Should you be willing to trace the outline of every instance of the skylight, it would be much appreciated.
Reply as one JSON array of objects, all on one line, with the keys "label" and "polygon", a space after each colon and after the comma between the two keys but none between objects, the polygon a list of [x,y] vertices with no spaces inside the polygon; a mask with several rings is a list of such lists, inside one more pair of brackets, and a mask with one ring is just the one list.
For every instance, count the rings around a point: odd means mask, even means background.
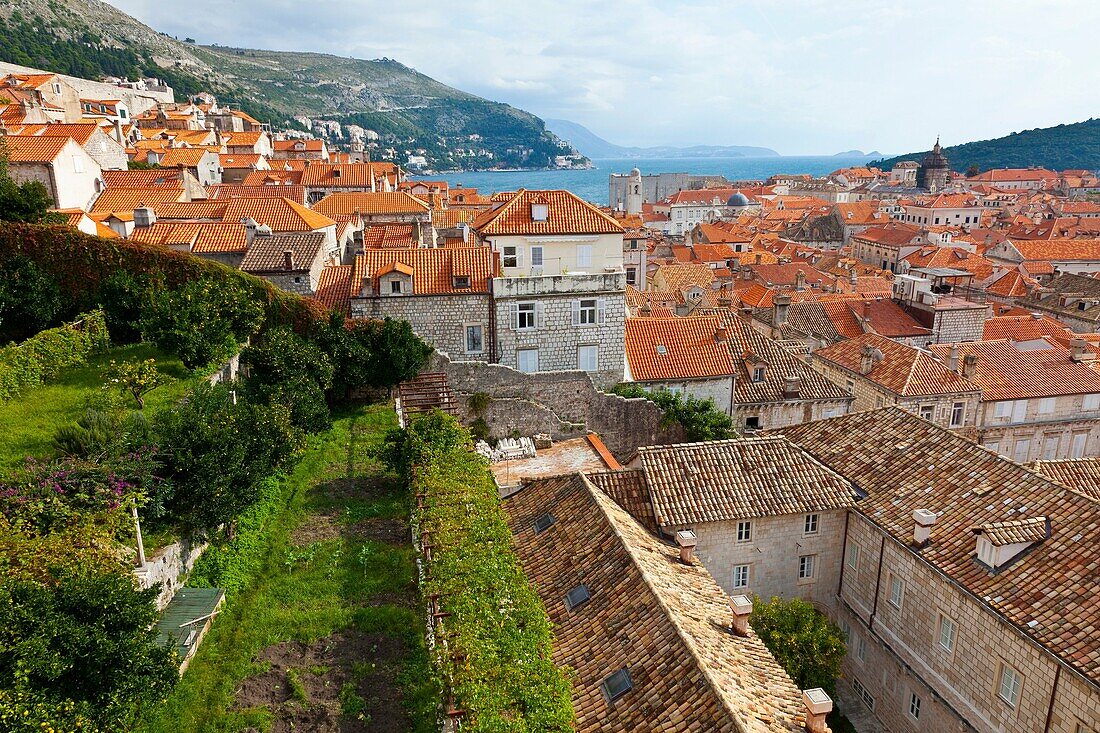
[{"label": "skylight", "polygon": [[546,530],[556,522],[556,518],[550,513],[546,513],[537,518],[534,523],[536,534],[539,534]]},{"label": "skylight", "polygon": [[657,354],[662,355],[667,355],[667,350],[666,346],[662,344],[658,344],[656,347]]},{"label": "skylight", "polygon": [[632,689],[633,685],[628,669],[624,668],[606,678],[601,684],[601,688],[609,704],[613,702],[624,695]]},{"label": "skylight", "polygon": [[573,611],[578,607],[588,602],[591,598],[590,592],[586,586],[581,584],[568,591],[565,597],[565,604],[568,611]]}]

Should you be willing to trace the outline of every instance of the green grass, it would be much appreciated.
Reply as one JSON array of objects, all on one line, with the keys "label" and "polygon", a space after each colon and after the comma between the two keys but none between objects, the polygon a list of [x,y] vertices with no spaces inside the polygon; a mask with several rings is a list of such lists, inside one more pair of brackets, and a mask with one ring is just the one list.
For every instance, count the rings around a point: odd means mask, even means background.
[{"label": "green grass", "polygon": [[[364,517],[405,518],[409,509],[403,489],[366,456],[397,419],[391,409],[382,406],[359,407],[338,417],[332,430],[316,438],[287,480],[287,507],[268,527],[268,546],[263,568],[249,588],[231,599],[203,643],[183,679],[163,707],[147,715],[138,730],[147,733],[235,731],[251,726],[267,731],[273,721],[267,710],[231,711],[235,689],[243,679],[264,669],[252,661],[257,652],[280,641],[296,640],[308,643],[349,627],[398,636],[410,651],[401,677],[416,731],[433,731],[435,705],[439,697],[430,684],[420,611],[393,605],[368,605],[368,599],[380,593],[407,593],[416,579],[413,549],[340,534],[338,538],[295,545],[292,532],[313,513],[336,513],[338,523],[348,525]],[[330,497],[322,488],[325,481],[361,477],[380,481],[384,489],[368,498],[359,494]],[[347,692],[343,701],[349,713],[360,712],[358,702]]]},{"label": "green grass", "polygon": [[[148,343],[112,348],[105,354],[93,356],[87,365],[68,370],[50,384],[29,391],[11,400],[0,403],[0,472],[5,472],[22,465],[26,457],[46,458],[53,455],[52,439],[57,429],[76,420],[90,403],[103,400],[103,386],[110,361],[138,361],[153,358],[162,372],[174,379],[146,395],[145,413],[149,415],[176,402],[202,378],[188,371],[177,357],[167,355]],[[137,408],[131,397],[120,401],[126,408]]]}]

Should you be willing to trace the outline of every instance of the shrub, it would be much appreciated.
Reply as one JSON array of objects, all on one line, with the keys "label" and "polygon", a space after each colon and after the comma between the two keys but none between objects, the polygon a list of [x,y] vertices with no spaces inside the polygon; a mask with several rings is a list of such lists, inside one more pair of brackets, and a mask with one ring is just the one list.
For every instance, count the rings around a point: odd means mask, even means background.
[{"label": "shrub", "polygon": [[6,339],[22,340],[51,325],[61,314],[64,304],[58,284],[31,259],[19,256],[0,263],[0,333]]},{"label": "shrub", "polygon": [[79,320],[69,325],[40,332],[22,343],[0,348],[0,399],[10,399],[29,389],[47,382],[54,378],[64,369],[86,363],[89,356],[105,349],[110,343],[102,311],[82,315]]},{"label": "shrub", "polygon": [[149,306],[141,318],[142,335],[163,350],[177,355],[189,369],[207,366],[226,359],[236,352],[238,343],[255,334],[262,322],[262,309],[233,281],[203,278],[183,283],[175,289],[157,291],[152,295]]},{"label": "shrub", "polygon": [[53,440],[56,451],[63,456],[96,460],[119,456],[124,453],[136,451],[152,444],[152,438],[150,424],[143,413],[135,412],[123,417],[114,412],[89,408],[75,421],[58,429]]},{"label": "shrub", "polygon": [[482,458],[469,450],[470,436],[454,419],[437,411],[414,420],[402,440],[392,436],[388,443],[393,468],[413,473],[412,487],[418,498],[413,520],[422,535],[429,536],[432,547],[429,572],[420,586],[425,599],[438,598],[441,611],[448,613],[440,629],[447,646],[436,646],[435,665],[458,705],[466,714],[462,727],[464,731],[572,731],[574,720],[569,683],[564,671],[555,668],[551,656],[551,628],[546,612],[511,548],[511,538],[495,485]]},{"label": "shrub", "polygon": [[331,418],[324,392],[332,386],[334,368],[329,358],[318,346],[302,338],[286,327],[277,327],[266,332],[257,342],[242,353],[241,363],[247,370],[246,394],[254,401],[264,404],[283,404],[290,408],[293,424],[308,432],[319,432],[331,426]]},{"label": "shrub", "polygon": [[122,269],[108,275],[101,283],[98,294],[98,300],[106,316],[107,324],[114,342],[121,344],[133,343],[141,340],[140,324],[143,313],[148,309],[152,292],[163,287],[157,287],[152,277],[145,274],[135,274]]},{"label": "shrub", "polygon": [[424,366],[432,349],[417,337],[408,323],[387,318],[381,321],[355,321],[345,327],[341,316],[331,320],[328,326],[318,337],[320,345],[329,355],[336,368],[333,380],[332,393],[336,399],[343,399],[350,391],[361,387],[390,388],[415,376]]},{"label": "shrub", "polygon": [[772,654],[800,689],[822,688],[832,695],[846,649],[843,634],[838,627],[806,601],[799,599],[785,600],[774,596],[768,603],[754,596],[751,626]]},{"label": "shrub", "polygon": [[172,516],[196,528],[211,529],[232,520],[261,497],[261,488],[259,482],[289,458],[299,446],[299,432],[292,426],[289,409],[279,405],[256,405],[243,398],[235,402],[227,386],[203,384],[194,390],[183,403],[157,414],[153,429],[160,447],[161,476],[172,482],[174,493],[169,505]]},{"label": "shrub", "polygon": [[718,410],[711,399],[701,400],[689,395],[684,397],[667,390],[647,390],[636,384],[627,383],[615,386],[610,392],[629,398],[644,398],[653,402],[663,410],[666,423],[677,422],[683,427],[687,441],[692,442],[726,439],[736,437],[731,417]]},{"label": "shrub", "polygon": [[132,396],[136,402],[139,410],[145,409],[144,397],[147,393],[160,386],[169,382],[171,378],[158,370],[155,359],[147,359],[140,362],[121,362],[111,361],[107,373],[108,384],[113,385],[123,393]]},{"label": "shrub", "polygon": [[0,220],[33,223],[43,221],[51,221],[57,217],[50,212],[53,201],[47,189],[41,182],[31,181],[16,183],[9,174],[7,151],[2,139],[0,139]]},{"label": "shrub", "polygon": [[[132,573],[122,569],[106,572],[79,571],[62,575],[56,584],[48,585],[24,579],[8,579],[0,583],[0,686],[10,704],[25,705],[32,699],[67,711],[70,700],[73,714],[89,716],[95,724],[111,730],[127,729],[144,707],[162,703],[178,679],[174,649],[159,644],[153,625],[157,615],[154,602],[158,589],[137,590]],[[37,713],[48,716],[49,710]]]}]

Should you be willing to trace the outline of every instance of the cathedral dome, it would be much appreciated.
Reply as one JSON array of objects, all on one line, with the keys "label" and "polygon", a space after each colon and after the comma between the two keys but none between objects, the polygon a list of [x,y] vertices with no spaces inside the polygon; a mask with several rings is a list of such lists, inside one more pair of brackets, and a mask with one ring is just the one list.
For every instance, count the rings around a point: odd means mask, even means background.
[{"label": "cathedral dome", "polygon": [[739,191],[737,191],[727,200],[726,205],[729,207],[742,207],[749,206],[751,203],[746,195]]}]

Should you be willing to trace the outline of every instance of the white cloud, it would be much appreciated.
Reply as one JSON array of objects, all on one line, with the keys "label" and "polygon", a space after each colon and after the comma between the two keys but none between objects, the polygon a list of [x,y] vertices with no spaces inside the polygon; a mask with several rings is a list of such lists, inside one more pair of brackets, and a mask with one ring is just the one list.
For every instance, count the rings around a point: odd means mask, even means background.
[{"label": "white cloud", "polygon": [[208,43],[323,52],[367,58],[390,56],[446,83],[547,116],[571,119],[620,144],[764,144],[786,153],[830,153],[854,147],[900,152],[924,148],[938,132],[947,144],[1002,135],[1013,130],[1080,120],[1095,114],[1100,77],[1100,49],[1092,36],[1100,20],[1100,4],[1079,0],[1035,2],[928,0],[918,8],[891,0],[792,0],[778,5],[767,0],[645,0],[597,5],[585,0],[468,0],[464,3],[394,3],[371,0],[260,1],[256,0],[111,0],[159,30]]}]

